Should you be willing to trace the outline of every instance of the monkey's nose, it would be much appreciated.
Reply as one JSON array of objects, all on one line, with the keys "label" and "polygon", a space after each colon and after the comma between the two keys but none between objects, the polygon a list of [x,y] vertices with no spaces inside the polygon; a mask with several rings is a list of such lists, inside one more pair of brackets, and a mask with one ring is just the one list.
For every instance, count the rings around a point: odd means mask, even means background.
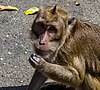
[{"label": "monkey's nose", "polygon": [[45,43],[43,42],[39,42],[39,45],[45,45]]}]

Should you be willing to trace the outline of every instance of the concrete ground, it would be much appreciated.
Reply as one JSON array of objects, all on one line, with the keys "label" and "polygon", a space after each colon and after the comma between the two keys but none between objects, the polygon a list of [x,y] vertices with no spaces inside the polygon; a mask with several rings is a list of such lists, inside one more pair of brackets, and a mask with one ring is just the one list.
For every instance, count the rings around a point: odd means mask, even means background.
[{"label": "concrete ground", "polygon": [[86,19],[96,24],[99,24],[100,27],[100,0],[76,0],[76,1],[80,3],[79,7],[78,5],[77,7],[74,2],[75,0],[0,0],[0,5],[8,5],[15,6],[19,8],[19,11],[0,11],[0,87],[6,87],[28,85],[34,72],[34,70],[31,66],[28,61],[29,56],[33,53],[32,48],[31,42],[29,38],[29,34],[28,33],[31,27],[33,20],[35,16],[31,15],[29,16],[25,16],[24,12],[32,6],[35,6],[39,8],[42,7],[55,5],[56,4],[64,8],[70,13],[75,16],[84,19]]}]

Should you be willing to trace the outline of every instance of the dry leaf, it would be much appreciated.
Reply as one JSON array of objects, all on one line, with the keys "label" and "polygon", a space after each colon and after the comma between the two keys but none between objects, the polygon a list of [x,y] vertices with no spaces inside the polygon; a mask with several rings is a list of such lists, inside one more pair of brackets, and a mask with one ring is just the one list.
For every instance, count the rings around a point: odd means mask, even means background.
[{"label": "dry leaf", "polygon": [[25,12],[26,15],[30,15],[35,13],[39,11],[39,8],[38,8],[34,6],[32,7]]},{"label": "dry leaf", "polygon": [[0,5],[0,10],[18,10],[18,8],[17,7],[9,6],[4,6]]},{"label": "dry leaf", "polygon": [[80,3],[76,1],[74,1],[76,6],[80,6]]}]

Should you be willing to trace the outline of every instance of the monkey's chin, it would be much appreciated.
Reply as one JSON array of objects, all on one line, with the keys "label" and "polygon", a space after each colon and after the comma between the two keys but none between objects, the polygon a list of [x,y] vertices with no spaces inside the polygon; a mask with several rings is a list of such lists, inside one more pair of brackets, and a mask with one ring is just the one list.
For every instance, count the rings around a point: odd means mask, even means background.
[{"label": "monkey's chin", "polygon": [[43,50],[36,48],[35,49],[35,53],[41,56],[46,59],[46,58],[50,58],[52,51],[50,50]]}]

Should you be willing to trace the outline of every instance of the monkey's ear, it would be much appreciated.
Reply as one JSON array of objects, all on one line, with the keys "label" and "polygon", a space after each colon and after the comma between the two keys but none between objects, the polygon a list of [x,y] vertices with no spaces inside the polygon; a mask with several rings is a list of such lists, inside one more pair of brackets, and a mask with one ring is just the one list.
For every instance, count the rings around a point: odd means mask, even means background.
[{"label": "monkey's ear", "polygon": [[51,11],[52,14],[55,14],[56,12],[57,5],[55,5]]},{"label": "monkey's ear", "polygon": [[68,20],[68,30],[72,31],[71,30],[73,29],[76,24],[76,18],[74,17],[70,17]]}]

